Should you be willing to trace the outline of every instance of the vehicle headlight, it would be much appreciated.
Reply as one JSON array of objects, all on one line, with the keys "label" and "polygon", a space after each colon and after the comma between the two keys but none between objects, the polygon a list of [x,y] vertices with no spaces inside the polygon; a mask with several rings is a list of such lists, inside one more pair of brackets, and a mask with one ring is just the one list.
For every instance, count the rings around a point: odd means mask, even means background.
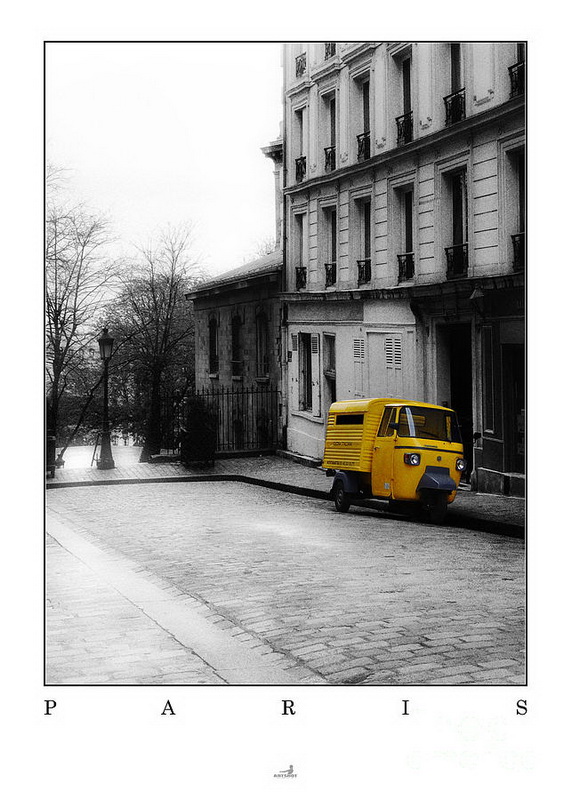
[{"label": "vehicle headlight", "polygon": [[404,462],[409,465],[413,466],[417,466],[420,464],[421,458],[420,454],[416,453],[404,453]]},{"label": "vehicle headlight", "polygon": [[466,460],[462,458],[458,458],[456,461],[456,468],[459,472],[463,472],[466,468],[467,464]]}]

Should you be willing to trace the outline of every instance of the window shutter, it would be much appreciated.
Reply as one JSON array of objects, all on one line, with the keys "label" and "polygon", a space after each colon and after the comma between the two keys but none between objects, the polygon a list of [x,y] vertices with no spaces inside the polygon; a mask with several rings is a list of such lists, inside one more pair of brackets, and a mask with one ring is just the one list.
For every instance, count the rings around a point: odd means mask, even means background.
[{"label": "window shutter", "polygon": [[320,345],[320,335],[312,332],[311,337],[312,380],[312,416],[321,417],[321,372],[319,360]]},{"label": "window shutter", "polygon": [[365,341],[363,338],[353,339],[354,378],[355,396],[363,396],[364,386],[364,371],[365,349]]},{"label": "window shutter", "polygon": [[402,361],[403,359],[402,346],[402,338],[400,335],[396,336],[387,336],[385,338],[385,358],[386,374],[388,395],[393,397],[402,396],[403,390]]}]

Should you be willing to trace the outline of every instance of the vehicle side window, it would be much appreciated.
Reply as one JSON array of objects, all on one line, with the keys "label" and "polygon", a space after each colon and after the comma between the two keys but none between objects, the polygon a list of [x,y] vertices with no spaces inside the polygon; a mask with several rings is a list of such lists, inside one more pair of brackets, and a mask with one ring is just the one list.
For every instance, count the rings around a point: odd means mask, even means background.
[{"label": "vehicle side window", "polygon": [[393,430],[389,429],[389,424],[395,421],[396,415],[396,408],[392,407],[386,407],[383,414],[377,436],[382,437],[390,436],[393,434]]}]

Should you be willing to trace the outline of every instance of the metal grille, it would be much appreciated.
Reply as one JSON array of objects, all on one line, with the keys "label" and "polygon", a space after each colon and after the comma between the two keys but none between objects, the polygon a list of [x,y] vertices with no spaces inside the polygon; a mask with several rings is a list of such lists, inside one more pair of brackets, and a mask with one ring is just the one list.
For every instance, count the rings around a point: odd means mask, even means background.
[{"label": "metal grille", "polygon": [[199,398],[207,409],[212,412],[216,423],[216,453],[248,451],[271,451],[281,446],[279,431],[280,391],[270,385],[250,388],[206,389],[197,391],[191,397]]},{"label": "metal grille", "polygon": [[465,89],[463,88],[443,98],[444,99],[446,115],[445,124],[448,125],[453,124],[462,120],[465,118]]}]

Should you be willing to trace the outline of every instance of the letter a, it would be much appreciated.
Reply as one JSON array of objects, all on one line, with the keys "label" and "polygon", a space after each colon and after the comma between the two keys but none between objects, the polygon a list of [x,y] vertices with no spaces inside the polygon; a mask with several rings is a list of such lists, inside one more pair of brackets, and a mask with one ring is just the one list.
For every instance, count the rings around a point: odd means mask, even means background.
[{"label": "letter a", "polygon": [[167,700],[166,704],[163,711],[160,715],[166,715],[168,710],[171,715],[175,715],[175,713],[170,702],[170,700]]}]

